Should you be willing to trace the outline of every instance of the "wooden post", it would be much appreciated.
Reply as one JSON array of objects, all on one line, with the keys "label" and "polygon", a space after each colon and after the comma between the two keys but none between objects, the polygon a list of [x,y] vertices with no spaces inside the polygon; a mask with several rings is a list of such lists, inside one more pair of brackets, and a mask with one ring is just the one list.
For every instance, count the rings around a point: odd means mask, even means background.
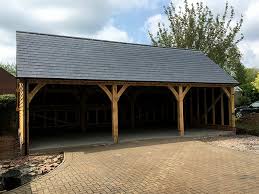
[{"label": "wooden post", "polygon": [[180,85],[179,88],[178,93],[173,86],[169,85],[168,87],[174,95],[177,101],[177,111],[178,115],[177,113],[178,123],[178,129],[180,136],[184,136],[184,119],[183,102],[184,98],[188,91],[189,91],[190,87],[191,86],[187,86],[183,92],[183,86]]},{"label": "wooden post", "polygon": [[191,89],[190,94],[190,124],[192,127],[193,123],[193,101],[192,96],[193,98],[192,91]]},{"label": "wooden post", "polygon": [[26,112],[25,110],[26,118],[26,124],[25,135],[26,133],[25,142],[25,155],[28,155],[29,153],[29,123],[30,119],[29,118],[30,116],[29,111],[29,107],[30,101],[31,101],[33,97],[30,97],[29,94],[29,84],[27,80],[25,89],[26,97]]},{"label": "wooden post", "polygon": [[22,81],[18,84],[19,86],[19,132],[20,145],[21,153],[26,155],[29,154],[29,109],[29,105],[33,98],[37,93],[40,89],[46,85],[45,83],[40,83],[35,86],[31,92],[29,90],[29,82],[27,81]]},{"label": "wooden post", "polygon": [[130,98],[131,108],[131,128],[134,129],[135,127],[135,96]]},{"label": "wooden post", "polygon": [[199,93],[199,89],[198,87],[196,91],[197,105],[197,120],[200,125],[200,106]]},{"label": "wooden post", "polygon": [[85,108],[86,109],[85,105],[85,101],[86,97],[84,91],[81,95],[80,102],[80,123],[81,131],[84,132],[86,131],[86,118],[85,114],[86,112]]},{"label": "wooden post", "polygon": [[204,88],[204,117],[205,125],[209,124],[208,123],[207,114],[207,95],[206,88]]},{"label": "wooden post", "polygon": [[213,87],[212,90],[212,124],[215,125],[215,92]]},{"label": "wooden post", "polygon": [[224,123],[224,94],[222,90],[221,92],[221,124],[223,127]]},{"label": "wooden post", "polygon": [[117,91],[117,85],[112,85],[112,132],[114,143],[118,143],[118,108]]},{"label": "wooden post", "polygon": [[123,93],[129,86],[129,85],[124,84],[118,93],[117,85],[116,84],[112,85],[112,89],[111,93],[110,91],[105,85],[99,84],[99,86],[107,95],[111,101],[112,121],[112,134],[114,142],[114,143],[118,143],[118,102],[120,98]]},{"label": "wooden post", "polygon": [[178,108],[178,128],[180,135],[180,136],[184,136],[184,119],[183,104],[183,100],[182,93],[183,95],[183,90],[182,86],[179,86],[179,93]]},{"label": "wooden post", "polygon": [[235,113],[234,108],[235,110],[234,97],[234,87],[232,87],[229,89],[225,87],[222,87],[223,92],[224,91],[228,98],[228,103],[229,119],[229,126],[233,128],[234,130],[235,126]]},{"label": "wooden post", "polygon": [[229,106],[229,123],[230,127],[235,128],[235,113],[234,108],[235,110],[234,97],[234,87],[231,87],[230,90]]},{"label": "wooden post", "polygon": [[25,86],[25,82],[20,80],[18,84],[18,91],[19,91],[18,95],[19,101],[18,99],[19,105],[19,128],[18,133],[20,148],[21,154],[24,155],[25,153],[25,133],[26,125],[25,127],[26,119],[25,121],[26,116],[25,115],[26,103],[25,99],[26,100],[25,96],[26,94]]}]

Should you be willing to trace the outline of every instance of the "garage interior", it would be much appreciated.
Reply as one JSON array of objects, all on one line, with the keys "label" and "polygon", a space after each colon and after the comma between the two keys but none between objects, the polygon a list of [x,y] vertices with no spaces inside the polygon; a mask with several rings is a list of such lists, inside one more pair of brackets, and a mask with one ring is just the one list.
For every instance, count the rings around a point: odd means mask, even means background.
[{"label": "garage interior", "polygon": [[[103,90],[97,85],[74,85],[52,84],[47,84],[40,89],[31,101],[29,109],[29,142],[31,151],[37,151],[42,149],[59,148],[105,143],[112,143],[112,109],[110,100]],[[148,86],[129,86],[121,96],[118,102],[118,133],[120,142],[131,140],[136,140],[154,138],[162,138],[166,137],[179,136],[177,118],[177,100],[168,87]],[[229,112],[228,101],[228,97],[220,87],[213,88],[199,87],[192,87],[187,93],[184,99],[184,118],[185,136],[206,136],[210,134],[221,133],[224,131],[215,130],[215,125],[228,125],[229,121],[229,114],[223,114]],[[35,84],[30,84],[29,92],[35,88]]]}]

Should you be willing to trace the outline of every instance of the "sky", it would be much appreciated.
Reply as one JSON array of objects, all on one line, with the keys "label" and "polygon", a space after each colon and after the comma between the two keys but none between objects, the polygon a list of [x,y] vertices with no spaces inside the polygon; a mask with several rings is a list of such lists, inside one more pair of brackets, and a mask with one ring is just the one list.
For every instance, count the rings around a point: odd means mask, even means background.
[{"label": "sky", "polygon": [[[17,30],[35,32],[83,37],[118,41],[151,44],[148,32],[155,33],[157,30],[157,22],[166,22],[167,19],[163,11],[163,6],[167,6],[171,0],[43,0],[0,0],[0,62],[5,63],[15,64],[16,46],[15,33]],[[243,41],[238,45],[243,55],[242,61],[246,67],[259,67],[259,0],[228,0],[229,4],[233,6],[236,12],[237,19],[242,13],[244,17],[244,23],[241,31],[245,37]],[[222,14],[225,6],[225,0],[201,0],[216,14]],[[183,5],[183,0],[172,0],[176,7]],[[189,0],[188,3],[194,3],[198,0]]]}]

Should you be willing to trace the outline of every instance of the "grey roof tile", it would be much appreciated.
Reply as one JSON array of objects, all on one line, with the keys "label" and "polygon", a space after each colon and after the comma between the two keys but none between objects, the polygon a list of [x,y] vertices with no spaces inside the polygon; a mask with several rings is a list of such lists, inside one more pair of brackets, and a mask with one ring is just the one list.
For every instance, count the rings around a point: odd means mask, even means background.
[{"label": "grey roof tile", "polygon": [[26,32],[16,32],[17,50],[17,77],[22,78],[44,78],[98,80],[141,81],[175,82],[196,83],[208,83],[231,84],[237,84],[237,82],[216,64],[201,52],[188,49],[164,48],[145,45],[107,41],[89,39],[45,34]]}]

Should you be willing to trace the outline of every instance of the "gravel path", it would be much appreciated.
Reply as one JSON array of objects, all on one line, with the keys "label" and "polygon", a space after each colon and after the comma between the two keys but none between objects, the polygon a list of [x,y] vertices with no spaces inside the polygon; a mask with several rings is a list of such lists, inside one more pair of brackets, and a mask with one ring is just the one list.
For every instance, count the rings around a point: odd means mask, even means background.
[{"label": "gravel path", "polygon": [[203,141],[213,145],[224,147],[241,151],[247,151],[257,153],[259,154],[259,137],[255,136],[245,135],[235,135],[237,136],[219,137],[215,137],[202,139]]},{"label": "gravel path", "polygon": [[[59,153],[61,154],[53,154],[37,155],[21,156],[11,160],[0,160],[0,178],[2,174],[12,169],[19,170],[21,173],[21,183],[24,184],[36,178],[49,172],[57,167],[63,160],[63,153]],[[0,193],[2,189],[3,189],[1,183],[1,178],[0,179]]]}]

